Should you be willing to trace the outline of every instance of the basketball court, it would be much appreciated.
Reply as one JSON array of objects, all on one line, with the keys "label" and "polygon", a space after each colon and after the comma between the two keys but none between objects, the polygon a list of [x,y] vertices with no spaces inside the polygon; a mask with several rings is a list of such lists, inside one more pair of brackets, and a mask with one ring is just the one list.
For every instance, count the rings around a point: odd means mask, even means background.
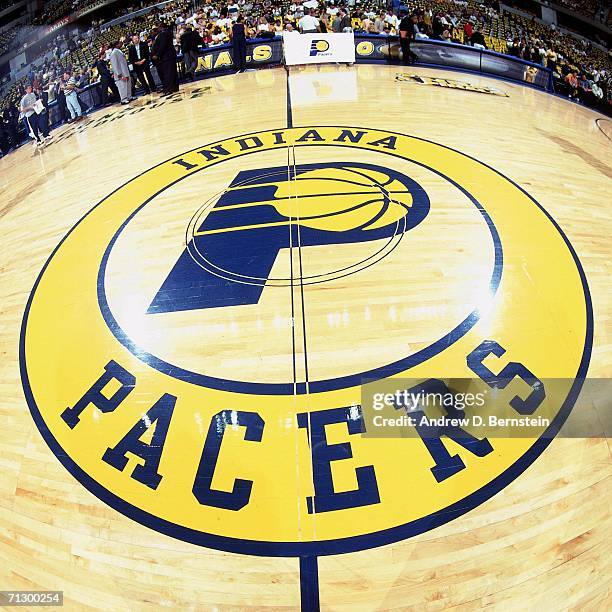
[{"label": "basketball court", "polygon": [[[610,607],[610,450],[606,435],[609,395],[592,408],[590,436],[562,435],[569,413],[587,410],[579,398],[585,380],[612,377],[611,121],[588,109],[532,88],[477,75],[419,67],[331,65],[261,70],[197,81],[170,97],[144,96],[126,108],[110,107],[55,132],[55,141],[39,152],[26,145],[0,162],[2,304],[0,537],[1,583],[17,590],[63,590],[65,605],[75,609],[139,610],[160,607],[217,610],[563,609],[604,610]],[[453,391],[485,388],[515,416],[548,417],[548,421],[523,435],[438,432],[433,441],[415,433],[372,430],[371,394],[433,382]]]}]

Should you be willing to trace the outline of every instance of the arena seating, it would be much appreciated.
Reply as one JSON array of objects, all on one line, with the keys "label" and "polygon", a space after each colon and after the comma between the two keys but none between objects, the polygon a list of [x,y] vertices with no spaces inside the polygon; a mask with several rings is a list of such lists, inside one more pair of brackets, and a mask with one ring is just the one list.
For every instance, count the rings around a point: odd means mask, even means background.
[{"label": "arena seating", "polygon": [[556,0],[556,3],[564,7],[581,14],[591,19],[595,17],[596,12],[599,8],[599,0]]},{"label": "arena seating", "polygon": [[74,12],[83,8],[89,4],[93,4],[96,0],[55,0],[54,2],[44,3],[39,11],[33,20],[34,25],[42,25],[51,24]]},{"label": "arena seating", "polygon": [[19,28],[20,27],[16,26],[0,32],[0,56],[10,50],[13,45],[13,43],[19,32]]}]

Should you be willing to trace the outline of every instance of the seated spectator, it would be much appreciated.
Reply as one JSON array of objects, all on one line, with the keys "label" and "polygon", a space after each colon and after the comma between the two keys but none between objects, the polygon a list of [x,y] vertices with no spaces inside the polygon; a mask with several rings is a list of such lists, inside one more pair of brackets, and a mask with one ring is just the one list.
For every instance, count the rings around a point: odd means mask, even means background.
[{"label": "seated spectator", "polygon": [[274,32],[272,27],[265,16],[261,15],[259,19],[256,29],[256,36],[263,38],[270,38],[274,36]]},{"label": "seated spectator", "polygon": [[564,80],[569,90],[569,94],[568,94],[570,98],[578,98],[578,81],[575,75],[570,71],[566,76]]},{"label": "seated spectator", "polygon": [[484,37],[482,33],[479,29],[475,29],[472,34],[470,41],[473,46],[480,49],[487,49],[486,43]]},{"label": "seated spectator", "polygon": [[234,1],[228,5],[228,15],[232,21],[236,21],[237,18],[239,13],[239,8],[238,4]]},{"label": "seated spectator", "polygon": [[473,32],[473,28],[472,24],[468,21],[464,24],[464,33],[466,45],[469,42],[472,36]]},{"label": "seated spectator", "polygon": [[221,27],[217,25],[212,29],[211,44],[214,46],[222,44],[227,40],[226,34],[222,31]]}]

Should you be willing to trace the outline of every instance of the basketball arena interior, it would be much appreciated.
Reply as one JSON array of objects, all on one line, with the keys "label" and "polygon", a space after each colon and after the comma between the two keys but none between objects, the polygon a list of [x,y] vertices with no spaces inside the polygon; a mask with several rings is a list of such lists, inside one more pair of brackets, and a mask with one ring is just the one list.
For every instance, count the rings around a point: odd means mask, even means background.
[{"label": "basketball arena interior", "polygon": [[134,611],[159,609],[221,611],[528,610],[601,612],[612,609],[610,544],[612,392],[612,7],[604,0],[228,0],[0,0],[0,416],[0,608]]}]

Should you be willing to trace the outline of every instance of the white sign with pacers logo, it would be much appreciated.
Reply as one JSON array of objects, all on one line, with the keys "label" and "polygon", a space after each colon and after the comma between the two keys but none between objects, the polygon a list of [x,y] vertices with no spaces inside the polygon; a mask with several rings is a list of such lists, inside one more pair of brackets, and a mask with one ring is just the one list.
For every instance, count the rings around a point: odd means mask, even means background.
[{"label": "white sign with pacers logo", "polygon": [[320,33],[306,34],[299,34],[284,32],[283,41],[285,57],[285,64],[290,65],[333,62],[348,63],[355,63],[354,33],[338,33],[324,34]]}]

